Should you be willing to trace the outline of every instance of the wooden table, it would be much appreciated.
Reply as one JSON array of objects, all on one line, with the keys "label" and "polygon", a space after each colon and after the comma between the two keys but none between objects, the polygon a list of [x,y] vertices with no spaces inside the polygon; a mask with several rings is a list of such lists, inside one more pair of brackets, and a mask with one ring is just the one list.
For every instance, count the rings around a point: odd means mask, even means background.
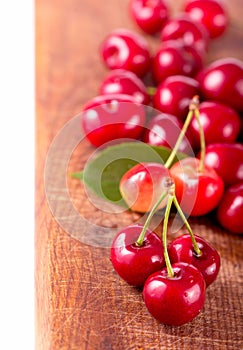
[{"label": "wooden table", "polygon": [[[199,349],[243,349],[243,323],[242,262],[243,240],[220,229],[212,218],[202,218],[190,221],[194,231],[211,241],[220,252],[222,260],[221,271],[216,282],[207,290],[207,298],[204,310],[193,322],[179,328],[167,327],[156,322],[147,312],[141,297],[141,292],[127,285],[114,272],[109,260],[109,249],[85,244],[74,238],[59,225],[52,214],[46,199],[44,181],[44,168],[48,150],[55,136],[67,122],[80,112],[82,105],[97,94],[99,84],[107,72],[99,59],[98,48],[103,38],[114,28],[123,27],[138,30],[127,14],[127,0],[109,0],[101,2],[97,0],[36,0],[36,237],[36,350],[106,350]],[[230,55],[243,59],[243,37],[242,0],[232,0],[228,3],[231,20],[231,26],[226,35],[211,44],[207,61]],[[71,199],[81,215],[100,226],[116,227],[117,223],[125,225],[138,219],[138,214],[125,213],[115,218],[95,208],[86,200],[82,187],[78,181],[68,179],[68,185]],[[68,170],[72,169],[80,170],[93,149],[84,141],[72,154]],[[181,1],[170,0],[174,12],[178,11]],[[60,179],[58,163],[51,179]],[[64,204],[62,215],[68,215]],[[153,48],[155,41],[149,39]],[[62,149],[65,153],[65,142]]]}]

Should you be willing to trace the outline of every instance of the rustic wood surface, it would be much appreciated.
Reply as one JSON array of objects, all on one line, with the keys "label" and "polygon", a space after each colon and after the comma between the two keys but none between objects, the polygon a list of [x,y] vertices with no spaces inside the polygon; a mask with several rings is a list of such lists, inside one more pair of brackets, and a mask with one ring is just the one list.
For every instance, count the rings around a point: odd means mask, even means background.
[{"label": "rustic wood surface", "polygon": [[[36,0],[36,237],[36,350],[106,350],[199,349],[225,349],[234,350],[243,349],[243,305],[242,264],[243,240],[220,229],[211,217],[191,221],[194,231],[211,241],[220,252],[222,260],[222,268],[216,282],[208,288],[205,307],[201,315],[189,324],[178,328],[164,326],[155,321],[146,311],[140,291],[127,285],[114,272],[109,260],[109,249],[85,244],[61,227],[52,214],[46,199],[44,181],[44,172],[47,153],[52,141],[61,128],[78,113],[85,102],[97,94],[99,83],[107,72],[100,60],[98,53],[100,42],[113,28],[124,27],[137,30],[127,13],[127,0],[109,0],[100,2],[99,0]],[[242,0],[226,1],[231,18],[231,26],[225,36],[210,45],[208,60],[230,55],[243,59],[243,37]],[[71,200],[81,216],[99,226],[114,228],[138,220],[138,214],[125,213],[117,216],[104,213],[93,206],[87,199],[81,184],[77,181],[68,179],[67,183]],[[68,171],[81,169],[93,149],[83,141],[70,156]],[[169,1],[174,12],[178,11],[181,1]],[[50,180],[58,181],[58,162]],[[64,204],[60,209],[62,217],[69,214]],[[150,40],[152,48],[156,42]],[[65,153],[65,142],[62,149]]]}]

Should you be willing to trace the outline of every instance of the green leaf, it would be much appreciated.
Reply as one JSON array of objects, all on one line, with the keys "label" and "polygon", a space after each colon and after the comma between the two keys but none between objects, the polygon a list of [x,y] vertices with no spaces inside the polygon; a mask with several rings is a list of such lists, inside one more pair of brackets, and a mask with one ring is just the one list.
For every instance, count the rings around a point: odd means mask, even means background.
[{"label": "green leaf", "polygon": [[[89,188],[99,197],[117,204],[124,206],[125,204],[121,196],[119,189],[120,178],[131,168],[138,163],[145,162],[154,162],[164,164],[172,151],[166,147],[158,146],[151,146],[142,142],[125,142],[120,144],[111,146],[99,152],[95,152],[93,156],[88,161],[83,171],[70,174],[74,178],[81,179],[85,184]],[[181,153],[175,158],[174,162],[186,157],[186,155]]]}]

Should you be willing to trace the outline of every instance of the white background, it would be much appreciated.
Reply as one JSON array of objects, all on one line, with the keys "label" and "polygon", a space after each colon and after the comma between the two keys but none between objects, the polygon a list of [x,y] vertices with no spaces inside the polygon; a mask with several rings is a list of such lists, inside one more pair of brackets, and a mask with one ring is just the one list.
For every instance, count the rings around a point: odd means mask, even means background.
[{"label": "white background", "polygon": [[1,152],[0,175],[0,200],[1,206],[0,213],[0,320],[1,324],[0,349],[23,349],[27,350],[34,349],[34,125],[35,121],[34,100],[34,3],[29,0],[21,1],[5,1],[1,3],[0,18],[0,148]]}]

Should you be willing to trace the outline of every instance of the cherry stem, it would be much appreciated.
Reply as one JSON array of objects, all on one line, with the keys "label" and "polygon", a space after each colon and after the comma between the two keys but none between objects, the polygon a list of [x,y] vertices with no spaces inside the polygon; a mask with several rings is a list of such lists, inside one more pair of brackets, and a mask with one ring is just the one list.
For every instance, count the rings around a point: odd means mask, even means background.
[{"label": "cherry stem", "polygon": [[192,119],[194,112],[198,111],[199,99],[198,95],[194,96],[190,103],[189,107],[189,111],[185,121],[182,128],[175,145],[172,151],[165,164],[165,167],[169,169],[173,162],[177,152],[183,139],[188,128]]},{"label": "cherry stem", "polygon": [[180,206],[175,195],[175,193],[173,197],[173,202],[186,227],[190,235],[192,242],[194,250],[197,256],[201,256],[202,254],[201,250],[200,250],[195,238],[195,237],[191,228]]},{"label": "cherry stem", "polygon": [[205,137],[204,132],[200,119],[200,114],[198,108],[196,108],[194,112],[195,112],[195,116],[198,124],[200,137],[200,148],[201,152],[200,157],[199,172],[202,172],[204,170],[205,158]]},{"label": "cherry stem", "polygon": [[167,247],[167,233],[168,223],[170,212],[174,197],[174,195],[169,194],[169,198],[168,199],[166,208],[165,213],[163,225],[163,229],[162,236],[164,251],[164,256],[168,274],[168,276],[172,278],[174,277],[174,273],[170,260]]},{"label": "cherry stem", "polygon": [[153,97],[156,92],[157,88],[152,86],[150,86],[148,87],[147,87],[146,91],[147,89],[147,94],[152,97],[152,95]]},{"label": "cherry stem", "polygon": [[168,193],[166,192],[162,192],[162,193],[153,207],[150,212],[146,220],[142,230],[136,242],[137,247],[138,246],[142,246],[144,241],[144,236],[145,238],[146,231],[155,212],[158,207],[163,200],[167,195]]}]

